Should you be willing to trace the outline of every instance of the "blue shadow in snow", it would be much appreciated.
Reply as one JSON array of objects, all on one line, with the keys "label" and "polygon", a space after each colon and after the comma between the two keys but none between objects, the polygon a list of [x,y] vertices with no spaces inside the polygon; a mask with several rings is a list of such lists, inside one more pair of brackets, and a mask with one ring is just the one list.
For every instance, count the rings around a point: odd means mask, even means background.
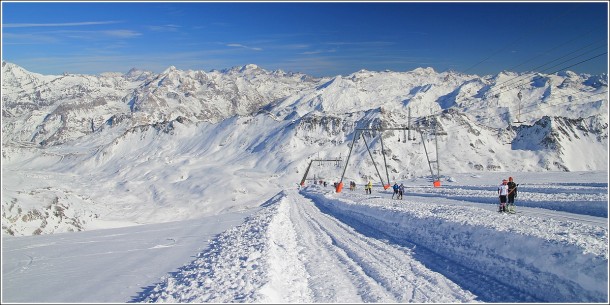
[{"label": "blue shadow in snow", "polygon": [[424,246],[415,243],[405,238],[396,238],[385,233],[363,222],[344,214],[334,212],[330,209],[326,207],[324,203],[320,203],[318,197],[312,196],[307,192],[302,192],[303,196],[313,201],[316,206],[324,213],[329,215],[348,225],[361,234],[368,237],[382,240],[386,240],[390,243],[413,250],[413,257],[429,269],[441,274],[457,284],[464,289],[470,291],[477,296],[479,301],[490,303],[506,302],[509,303],[529,303],[542,301],[526,291],[523,291],[515,287],[484,274],[447,257],[441,255]]}]

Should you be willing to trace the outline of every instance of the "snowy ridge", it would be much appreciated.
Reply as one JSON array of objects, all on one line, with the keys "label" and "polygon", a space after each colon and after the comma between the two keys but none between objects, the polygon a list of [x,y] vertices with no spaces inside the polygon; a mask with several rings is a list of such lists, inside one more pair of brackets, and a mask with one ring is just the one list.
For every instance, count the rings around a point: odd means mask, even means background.
[{"label": "snowy ridge", "polygon": [[[436,115],[450,108],[469,114],[470,119],[490,127],[503,128],[518,119],[530,125],[545,115],[560,116],[574,119],[607,114],[607,75],[591,76],[569,72],[553,75],[502,73],[494,77],[486,76],[466,75],[450,71],[439,73],[430,68],[419,68],[409,72],[374,72],[363,70],[347,76],[319,79],[302,74],[279,71],[267,71],[253,64],[221,71],[184,71],[170,67],[158,75],[133,69],[125,74],[105,73],[99,76],[77,75],[45,76],[27,71],[11,63],[3,62],[3,142],[31,142],[45,146],[59,144],[100,130],[111,117],[122,117],[133,126],[158,123],[184,117],[194,122],[218,122],[234,115],[246,116],[255,114],[262,108],[279,119],[294,120],[309,113],[322,112],[327,115],[349,115],[374,109],[382,109],[387,113],[411,111],[413,119]],[[26,118],[27,124],[18,124]]]},{"label": "snowy ridge", "polygon": [[27,71],[11,63],[3,62],[2,84],[3,134],[3,144],[30,142],[44,147],[58,144],[100,131],[114,117],[121,117],[128,127],[158,123],[175,119],[181,116],[194,121],[218,122],[233,115],[248,115],[258,110],[261,106],[315,85],[318,80],[302,74],[277,71],[270,72],[260,68],[234,69],[225,72],[183,71],[170,67],[158,75],[149,72],[132,69],[125,74],[106,73],[96,76],[67,74],[58,76],[45,76]]}]

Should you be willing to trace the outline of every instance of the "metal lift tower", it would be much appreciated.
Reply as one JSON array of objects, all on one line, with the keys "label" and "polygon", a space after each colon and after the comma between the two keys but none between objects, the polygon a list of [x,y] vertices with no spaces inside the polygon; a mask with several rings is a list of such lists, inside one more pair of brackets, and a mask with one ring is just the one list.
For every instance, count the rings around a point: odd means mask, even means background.
[{"label": "metal lift tower", "polygon": [[[433,178],[433,187],[440,187],[440,166],[438,160],[439,160],[438,137],[440,135],[447,135],[447,132],[439,132],[438,128],[436,121],[433,128],[423,129],[419,127],[417,129],[421,136],[422,142],[431,174]],[[426,144],[426,141],[430,135],[434,136],[435,152],[435,160],[431,160]],[[436,168],[436,175],[434,174],[433,163]]]},{"label": "metal lift tower", "polygon": [[356,128],[353,140],[352,142],[341,178],[337,186],[336,191],[341,192],[343,185],[343,179],[348,165],[352,150],[357,139],[362,136],[366,147],[373,164],[383,186],[385,190],[390,187],[389,180],[389,174],[387,168],[387,164],[385,156],[385,149],[383,143],[383,138],[384,137],[380,136],[380,141],[382,150],[382,154],[384,163],[384,167],[386,171],[386,179],[387,183],[384,183],[383,178],[380,173],[375,161],[371,152],[368,144],[363,134],[364,131],[376,131],[380,132],[391,130],[408,130],[408,127],[402,127],[398,128]]},{"label": "metal lift tower", "polygon": [[[439,158],[438,149],[438,135],[447,135],[446,131],[441,133],[438,129],[437,122],[435,122],[433,128],[434,129],[417,127],[416,130],[420,133],[430,170],[434,181],[433,183],[434,187],[440,187],[440,167],[438,162]],[[373,157],[368,144],[363,134],[364,131],[377,131],[381,133],[385,131],[399,130],[410,131],[411,128],[407,127],[398,127],[396,128],[356,128],[354,136],[346,161],[341,178],[336,188],[336,193],[341,192],[343,185],[343,179],[351,156],[352,150],[357,139],[361,136],[363,139],[377,173],[380,179],[382,186],[386,189],[390,187],[389,177],[385,155],[385,151],[383,143],[383,137],[380,135],[380,140],[384,165],[386,172],[386,179],[387,183],[384,183],[383,178],[381,175]],[[436,160],[431,160],[426,143],[427,137],[433,134],[435,141],[435,146]],[[435,164],[436,172],[436,176],[433,169],[433,164]],[[411,140],[410,135],[409,136],[409,140]]]}]

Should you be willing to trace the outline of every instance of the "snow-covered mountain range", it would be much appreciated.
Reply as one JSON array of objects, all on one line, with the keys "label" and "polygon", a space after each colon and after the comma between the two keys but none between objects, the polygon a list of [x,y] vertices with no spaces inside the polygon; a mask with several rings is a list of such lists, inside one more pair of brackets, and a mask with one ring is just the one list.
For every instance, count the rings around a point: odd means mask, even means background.
[{"label": "snow-covered mountain range", "polygon": [[[444,179],[450,179],[451,173],[486,171],[508,172],[605,170],[608,166],[608,75],[581,75],[570,72],[552,74],[503,72],[497,75],[481,76],[422,68],[404,72],[362,70],[346,76],[318,78],[299,73],[266,70],[253,64],[220,71],[184,71],[171,67],[159,74],[133,69],[126,73],[106,73],[99,75],[43,75],[28,71],[12,63],[2,62],[2,96],[3,232],[16,235],[43,234],[93,228],[102,222],[147,223],[189,218],[251,207],[259,203],[261,197],[275,194],[261,184],[272,183],[277,190],[297,185],[312,159],[342,159],[336,163],[317,162],[308,175],[333,182],[341,178],[347,155],[351,152],[344,179],[364,183],[369,180],[385,183],[430,175],[438,171]],[[349,150],[358,129],[366,129]]]}]

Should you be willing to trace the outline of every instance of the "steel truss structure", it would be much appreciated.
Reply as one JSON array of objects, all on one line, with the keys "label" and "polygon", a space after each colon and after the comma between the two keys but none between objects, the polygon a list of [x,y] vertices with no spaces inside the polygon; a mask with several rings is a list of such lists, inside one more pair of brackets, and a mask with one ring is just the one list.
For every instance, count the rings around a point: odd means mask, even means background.
[{"label": "steel truss structure", "polygon": [[[385,131],[393,131],[397,130],[410,131],[410,127],[397,127],[395,128],[356,128],[355,132],[346,161],[340,180],[336,187],[336,192],[340,193],[343,187],[343,180],[351,155],[354,146],[357,139],[361,136],[365,144],[370,157],[381,182],[381,185],[386,189],[390,187],[389,175],[387,165],[385,154],[385,150],[382,136],[380,136],[381,152],[383,159],[387,183],[384,183],[383,178],[377,166],[365,137],[364,136],[364,131],[378,131],[380,134]],[[434,129],[423,129],[420,127],[415,128],[420,134],[431,174],[433,178],[433,183],[434,187],[440,187],[440,167],[438,162],[439,158],[438,149],[438,135],[446,135],[446,132],[439,132],[438,129],[437,124],[434,124]],[[429,135],[434,135],[435,141],[436,160],[431,160],[425,143]],[[435,176],[432,164],[436,164],[436,174]]]}]

